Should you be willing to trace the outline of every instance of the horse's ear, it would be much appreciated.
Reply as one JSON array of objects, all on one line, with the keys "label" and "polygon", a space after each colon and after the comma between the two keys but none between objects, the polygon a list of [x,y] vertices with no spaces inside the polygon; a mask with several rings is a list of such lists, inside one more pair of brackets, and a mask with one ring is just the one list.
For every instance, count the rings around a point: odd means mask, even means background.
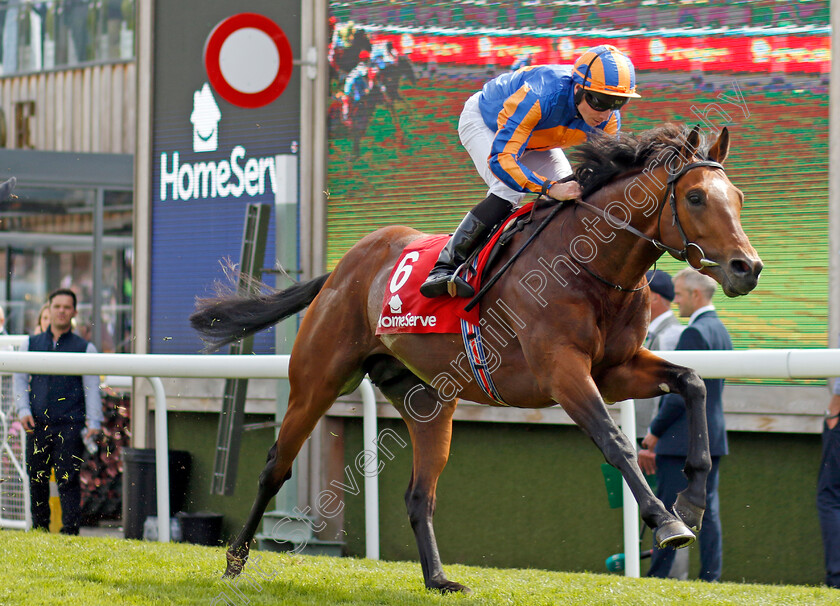
[{"label": "horse's ear", "polygon": [[691,158],[695,154],[700,142],[700,125],[695,125],[687,137],[684,149],[686,153],[684,154],[686,158]]},{"label": "horse's ear", "polygon": [[708,154],[710,159],[723,165],[723,163],[728,155],[729,147],[729,135],[727,127],[723,127],[715,143],[709,150]]}]

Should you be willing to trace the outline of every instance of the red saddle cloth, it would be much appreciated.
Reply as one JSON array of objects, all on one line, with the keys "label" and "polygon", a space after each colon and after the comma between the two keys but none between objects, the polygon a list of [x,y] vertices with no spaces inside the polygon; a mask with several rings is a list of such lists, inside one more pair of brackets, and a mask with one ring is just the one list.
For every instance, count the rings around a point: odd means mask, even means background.
[{"label": "red saddle cloth", "polygon": [[[432,299],[424,297],[419,290],[438,258],[440,251],[449,239],[449,235],[435,235],[417,239],[405,248],[391,273],[385,292],[382,311],[377,326],[376,334],[435,333],[461,333],[461,318],[475,325],[479,322],[479,304],[467,312],[463,310],[471,299],[445,295]],[[503,230],[496,231],[478,255],[476,273],[467,280],[477,293],[481,287],[480,279],[491,252]],[[532,204],[528,203],[516,211],[507,219],[506,224],[523,214],[530,212]]]}]

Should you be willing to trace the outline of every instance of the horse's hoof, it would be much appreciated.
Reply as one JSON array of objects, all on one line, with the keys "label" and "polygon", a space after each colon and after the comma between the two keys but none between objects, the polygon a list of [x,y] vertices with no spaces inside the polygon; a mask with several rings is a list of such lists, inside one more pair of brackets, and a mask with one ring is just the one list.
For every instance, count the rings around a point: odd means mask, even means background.
[{"label": "horse's hoof", "polygon": [[674,520],[663,524],[657,528],[655,535],[657,546],[661,549],[668,547],[672,547],[677,549],[689,546],[697,539],[694,534],[681,520]]},{"label": "horse's hoof", "polygon": [[230,578],[237,577],[243,570],[248,557],[248,550],[246,550],[240,555],[235,555],[230,549],[226,554],[227,563],[225,572],[222,578]]},{"label": "horse's hoof", "polygon": [[702,520],[705,509],[697,506],[691,503],[679,493],[672,509],[673,513],[689,527],[693,531],[696,533],[700,531],[702,524]]},{"label": "horse's hoof", "polygon": [[426,585],[427,589],[437,590],[443,593],[453,593],[458,592],[466,594],[472,593],[469,588],[459,583],[444,578],[440,580],[430,580]]}]

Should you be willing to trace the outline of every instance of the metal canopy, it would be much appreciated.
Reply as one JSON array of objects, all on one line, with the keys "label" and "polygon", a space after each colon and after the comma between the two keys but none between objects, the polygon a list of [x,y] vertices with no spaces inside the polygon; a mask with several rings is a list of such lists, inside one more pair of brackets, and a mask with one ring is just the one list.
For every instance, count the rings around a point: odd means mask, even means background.
[{"label": "metal canopy", "polygon": [[133,189],[134,171],[134,156],[130,154],[118,154],[62,152],[27,150],[0,150],[0,180],[16,175],[19,186],[50,185],[65,187],[95,187],[125,189]]}]

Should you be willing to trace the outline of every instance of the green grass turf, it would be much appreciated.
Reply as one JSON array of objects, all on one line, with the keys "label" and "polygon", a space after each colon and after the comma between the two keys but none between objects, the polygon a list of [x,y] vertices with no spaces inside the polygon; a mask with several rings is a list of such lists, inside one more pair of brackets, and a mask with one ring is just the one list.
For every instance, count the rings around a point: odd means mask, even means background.
[{"label": "green grass turf", "polygon": [[473,588],[472,595],[441,595],[424,589],[418,562],[383,562],[346,558],[333,558],[254,552],[236,588],[220,578],[225,559],[223,549],[181,544],[165,544],[105,538],[70,537],[34,532],[3,531],[0,537],[0,604],[114,606],[118,605],[273,604],[362,605],[385,604],[529,604],[625,604],[630,605],[685,604],[804,605],[838,603],[839,592],[820,587],[701,583],[627,578],[618,576],[526,570],[508,570],[451,565],[445,567],[450,577]]}]

